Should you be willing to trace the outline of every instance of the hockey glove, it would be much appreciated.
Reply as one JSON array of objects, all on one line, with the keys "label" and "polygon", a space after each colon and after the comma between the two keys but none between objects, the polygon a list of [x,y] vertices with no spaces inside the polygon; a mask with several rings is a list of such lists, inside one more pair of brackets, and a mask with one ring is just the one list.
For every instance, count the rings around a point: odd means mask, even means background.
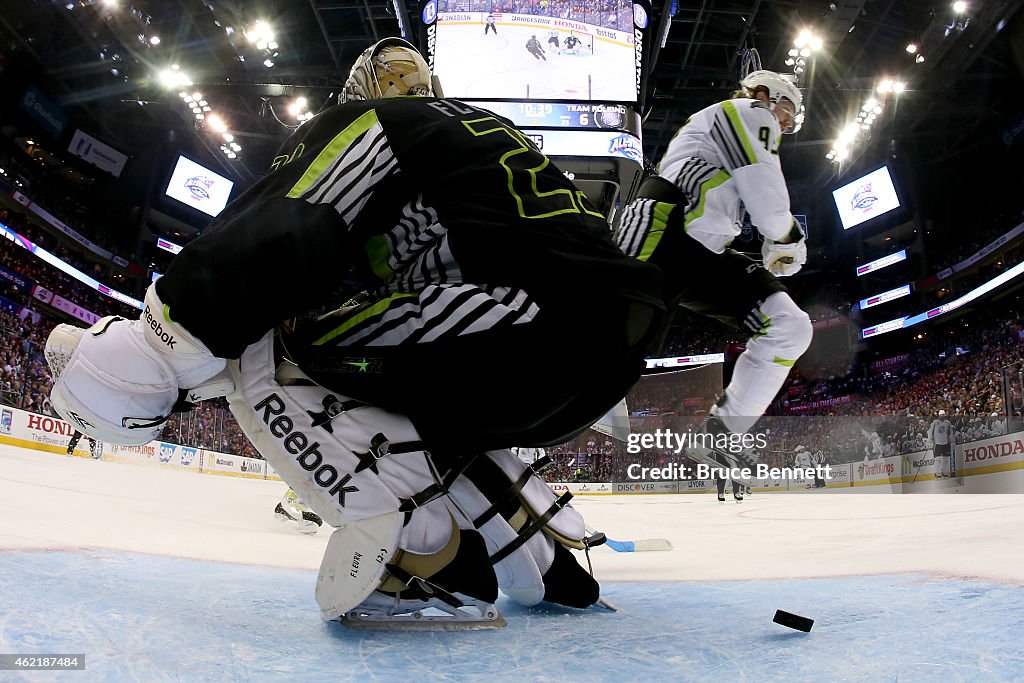
[{"label": "hockey glove", "polygon": [[776,242],[765,237],[762,247],[763,267],[777,277],[786,277],[796,274],[807,261],[807,253],[805,236],[798,223],[794,221],[789,237],[789,241],[785,243]]}]

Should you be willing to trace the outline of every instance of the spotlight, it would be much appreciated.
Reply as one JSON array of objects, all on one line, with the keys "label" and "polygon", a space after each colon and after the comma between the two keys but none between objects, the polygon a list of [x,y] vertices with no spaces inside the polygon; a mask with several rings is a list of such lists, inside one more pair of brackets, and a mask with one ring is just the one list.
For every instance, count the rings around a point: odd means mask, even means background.
[{"label": "spotlight", "polygon": [[963,14],[967,9],[967,3],[963,0],[956,0],[952,5],[953,12],[957,14]]},{"label": "spotlight", "polygon": [[217,114],[211,114],[207,119],[207,123],[212,130],[219,133],[224,133],[227,129],[226,123]]},{"label": "spotlight", "polygon": [[925,57],[923,55],[919,54],[915,57],[915,62],[919,64],[924,62],[925,61]]},{"label": "spotlight", "polygon": [[161,40],[158,36],[155,35],[150,38],[149,42],[153,45],[155,46],[160,44]]},{"label": "spotlight", "polygon": [[913,54],[917,52],[918,48],[919,47],[915,44],[913,43],[909,43],[905,48],[908,53]]},{"label": "spotlight", "polygon": [[263,61],[264,66],[268,68],[273,68],[274,64],[273,60],[269,59],[269,58]]}]

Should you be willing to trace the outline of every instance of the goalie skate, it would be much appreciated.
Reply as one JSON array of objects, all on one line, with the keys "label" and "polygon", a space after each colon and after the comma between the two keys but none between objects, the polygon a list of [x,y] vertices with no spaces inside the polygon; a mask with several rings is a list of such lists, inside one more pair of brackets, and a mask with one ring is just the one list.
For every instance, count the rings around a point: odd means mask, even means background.
[{"label": "goalie skate", "polygon": [[298,500],[293,491],[289,490],[275,508],[275,517],[285,525],[306,534],[316,534],[323,522],[321,517],[310,510]]},{"label": "goalie skate", "polygon": [[462,594],[448,594],[447,598],[435,597],[424,599],[403,599],[399,596],[375,591],[360,605],[347,613],[340,619],[341,623],[349,628],[401,631],[405,630],[432,631],[485,630],[504,628],[508,623],[499,614],[494,604],[487,603]]}]

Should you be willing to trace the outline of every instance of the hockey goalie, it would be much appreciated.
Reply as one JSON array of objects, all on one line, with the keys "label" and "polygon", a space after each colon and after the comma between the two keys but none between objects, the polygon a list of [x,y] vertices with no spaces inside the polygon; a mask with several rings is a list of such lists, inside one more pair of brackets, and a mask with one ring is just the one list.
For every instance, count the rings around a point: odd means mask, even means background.
[{"label": "hockey goalie", "polygon": [[[599,601],[599,585],[571,551],[589,547],[584,522],[567,495],[556,496],[537,474],[544,460],[527,465],[506,449],[512,445],[541,446],[566,441],[609,411],[641,374],[644,353],[663,315],[657,271],[616,248],[603,217],[525,137],[504,120],[455,100],[435,97],[426,63],[410,43],[386,38],[359,56],[340,101],[298,129],[273,162],[270,173],[229,206],[200,237],[187,245],[146,293],[141,319],[104,318],[87,330],[60,324],[49,336],[45,354],[55,380],[50,399],[58,413],[77,429],[106,443],[137,445],[158,438],[166,417],[212,397],[225,396],[242,430],[298,497],[332,532],[315,586],[322,617],[355,626],[402,628],[494,628],[504,623],[495,606],[499,589],[522,606],[545,601],[583,609]],[[597,317],[605,321],[601,335],[590,335],[584,345],[563,330],[586,326]]]}]

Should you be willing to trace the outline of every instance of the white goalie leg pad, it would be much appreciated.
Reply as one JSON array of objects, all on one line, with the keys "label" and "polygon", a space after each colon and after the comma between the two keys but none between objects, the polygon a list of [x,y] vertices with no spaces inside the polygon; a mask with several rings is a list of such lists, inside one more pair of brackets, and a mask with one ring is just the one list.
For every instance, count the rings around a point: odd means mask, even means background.
[{"label": "white goalie leg pad", "polygon": [[[245,434],[273,468],[309,507],[331,526],[348,529],[338,537],[331,561],[345,561],[334,573],[351,567],[353,557],[343,545],[348,537],[361,548],[389,556],[399,547],[412,553],[431,554],[444,547],[451,537],[451,519],[444,503],[417,506],[409,516],[398,511],[403,502],[437,483],[432,466],[415,429],[406,417],[352,400],[317,385],[292,365],[275,366],[272,334],[267,335],[230,364],[235,391],[227,397],[231,410]],[[327,581],[333,588],[324,588],[329,611],[364,599],[376,586],[363,570],[340,590],[337,580]],[[331,565],[325,557],[324,569]]]},{"label": "white goalie leg pad", "polygon": [[[248,348],[234,365],[236,391],[227,397],[232,411],[246,435],[297,496],[332,526],[339,527],[350,521],[381,515],[398,509],[402,502],[436,483],[434,474],[416,430],[406,417],[358,402],[316,385],[293,366],[276,371],[273,355],[273,338],[270,334]],[[422,541],[427,545],[415,551],[433,552],[447,541],[447,516],[441,509],[433,513],[438,517],[444,538]],[[392,450],[372,448],[384,436]],[[404,452],[399,445],[411,445]]]},{"label": "white goalie leg pad", "polygon": [[402,525],[402,514],[396,510],[385,514],[352,522],[334,531],[328,543],[316,582],[315,596],[324,620],[337,619],[364,601],[380,584],[388,563],[393,555]]},{"label": "white goalie leg pad", "polygon": [[[499,554],[505,554],[494,566],[500,588],[510,599],[524,606],[535,605],[544,598],[545,588],[543,577],[554,561],[554,542],[559,542],[570,547],[582,548],[586,530],[582,515],[568,504],[562,507],[545,523],[540,532],[531,535],[527,541],[511,552],[502,553],[519,542],[520,532],[532,522],[546,515],[560,499],[540,477],[508,450],[487,452],[484,456],[497,466],[508,480],[506,494],[516,497],[526,513],[511,524],[495,511],[502,502],[491,500],[463,473],[450,488],[450,498],[470,523],[483,535],[492,558]],[[518,484],[522,484],[517,491],[512,491]]]}]

